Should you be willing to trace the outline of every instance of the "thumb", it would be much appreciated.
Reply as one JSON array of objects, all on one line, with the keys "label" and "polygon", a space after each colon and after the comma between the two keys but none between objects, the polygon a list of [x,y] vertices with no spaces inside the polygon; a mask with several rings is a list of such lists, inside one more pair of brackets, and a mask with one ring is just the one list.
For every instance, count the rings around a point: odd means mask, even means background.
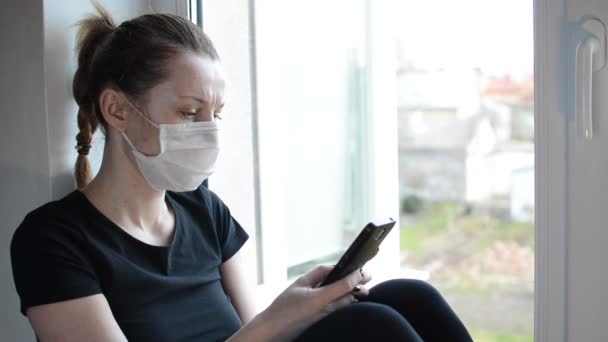
[{"label": "thumb", "polygon": [[299,286],[313,287],[315,286],[324,280],[333,268],[333,266],[319,265],[312,270],[300,277],[296,282]]}]

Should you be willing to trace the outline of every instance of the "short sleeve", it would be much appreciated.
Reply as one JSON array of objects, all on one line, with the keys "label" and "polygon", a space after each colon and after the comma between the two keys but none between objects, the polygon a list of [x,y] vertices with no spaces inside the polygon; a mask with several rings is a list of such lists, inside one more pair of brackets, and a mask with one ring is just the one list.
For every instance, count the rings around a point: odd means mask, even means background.
[{"label": "short sleeve", "polygon": [[21,301],[21,311],[25,316],[27,308],[34,306],[64,301],[101,293],[100,285],[91,265],[87,260],[84,252],[85,248],[83,240],[73,229],[43,220],[28,216],[18,228],[12,238],[10,251],[13,275],[16,289]]},{"label": "short sleeve", "polygon": [[244,244],[248,240],[249,236],[243,228],[231,214],[229,209],[217,195],[210,191],[212,201],[214,202],[212,206],[214,212],[213,213],[217,227],[221,251],[221,260],[224,262],[231,258]]}]

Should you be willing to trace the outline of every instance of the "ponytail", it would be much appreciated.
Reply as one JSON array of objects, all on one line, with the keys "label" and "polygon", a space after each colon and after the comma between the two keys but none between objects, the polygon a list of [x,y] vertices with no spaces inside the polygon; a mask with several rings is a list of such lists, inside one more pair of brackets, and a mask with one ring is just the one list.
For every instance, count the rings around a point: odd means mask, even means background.
[{"label": "ponytail", "polygon": [[90,163],[87,157],[91,148],[92,138],[99,125],[99,121],[96,112],[97,100],[92,93],[90,78],[93,60],[98,50],[108,39],[117,27],[108,12],[97,1],[92,2],[98,13],[98,16],[90,16],[78,23],[79,29],[76,37],[77,41],[76,50],[78,57],[78,66],[73,81],[73,95],[79,107],[77,117],[79,132],[76,136],[78,156],[74,168],[74,175],[77,188],[82,189],[92,180],[92,171]]}]

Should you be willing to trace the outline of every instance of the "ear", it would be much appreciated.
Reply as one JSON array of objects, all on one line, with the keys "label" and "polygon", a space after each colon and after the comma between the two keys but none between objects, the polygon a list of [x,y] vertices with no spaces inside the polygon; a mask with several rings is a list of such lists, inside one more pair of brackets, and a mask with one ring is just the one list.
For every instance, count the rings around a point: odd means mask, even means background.
[{"label": "ear", "polygon": [[110,127],[114,128],[120,132],[126,131],[127,127],[127,121],[126,119],[128,112],[126,104],[126,100],[123,93],[110,88],[106,88],[100,93],[99,102],[101,114]]}]

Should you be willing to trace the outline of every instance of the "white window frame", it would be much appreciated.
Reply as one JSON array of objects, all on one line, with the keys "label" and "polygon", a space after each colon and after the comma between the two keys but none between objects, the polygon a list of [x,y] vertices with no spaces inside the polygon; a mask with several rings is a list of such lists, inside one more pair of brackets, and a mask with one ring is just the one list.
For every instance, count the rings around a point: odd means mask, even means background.
[{"label": "white window frame", "polygon": [[565,137],[567,126],[566,115],[561,107],[561,67],[554,57],[560,55],[560,41],[561,19],[563,15],[563,1],[547,0],[534,0],[534,29],[535,125],[535,243],[535,310],[534,314],[535,324],[535,341],[540,342],[568,341],[567,330],[568,326],[567,311],[567,229],[566,166],[565,154],[567,141]]}]

